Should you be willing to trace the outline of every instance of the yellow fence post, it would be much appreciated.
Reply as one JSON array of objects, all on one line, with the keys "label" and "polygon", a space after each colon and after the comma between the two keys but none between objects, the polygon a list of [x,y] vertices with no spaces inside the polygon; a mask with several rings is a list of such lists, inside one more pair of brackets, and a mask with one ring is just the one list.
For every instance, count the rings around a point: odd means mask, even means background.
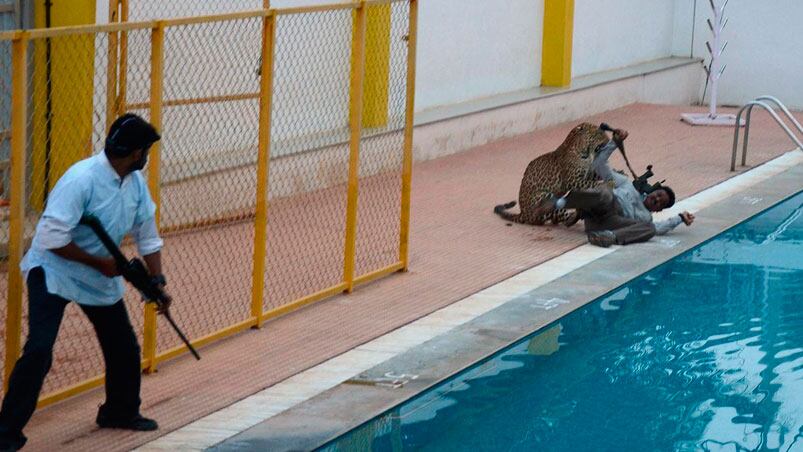
[{"label": "yellow fence post", "polygon": [[[107,91],[106,110],[106,132],[110,129],[111,125],[117,116],[117,104],[118,54],[119,36],[118,32],[109,32],[108,37],[107,68],[107,83],[106,87]],[[119,21],[119,0],[109,0],[109,23],[114,23]]]},{"label": "yellow fence post", "polygon": [[25,185],[27,132],[27,49],[29,41],[25,33],[21,32],[12,41],[11,153],[10,158],[11,165],[10,190],[8,260],[8,294],[6,318],[6,344],[4,368],[4,388],[7,389],[10,374],[20,354],[22,314],[23,280],[19,265],[24,248],[25,206]]},{"label": "yellow fence post", "polygon": [[[150,116],[150,123],[161,133],[162,131],[162,114],[164,69],[164,23],[159,21],[152,30],[151,39]],[[143,351],[146,364],[145,373],[152,373],[156,371],[157,327],[155,306],[149,302],[145,307],[143,342]],[[157,207],[156,214],[157,227],[160,223],[161,209],[161,198],[160,193],[161,183],[160,152],[161,146],[158,141],[152,146],[149,156],[148,179],[149,190]]]},{"label": "yellow fence post", "polygon": [[350,134],[350,146],[347,213],[344,259],[344,281],[346,285],[345,292],[349,294],[353,290],[354,280],[357,222],[358,193],[359,183],[359,157],[362,128],[362,119],[365,59],[366,4],[361,0],[355,11],[353,23],[349,114]]},{"label": "yellow fence post", "polygon": [[[127,88],[128,47],[128,31],[121,31],[120,34],[118,83],[118,96],[116,100],[115,111],[118,116],[126,111]],[[120,0],[120,22],[128,22],[129,10],[129,0]]]},{"label": "yellow fence post", "polygon": [[263,304],[266,257],[268,193],[269,186],[268,182],[269,174],[273,77],[275,22],[275,15],[272,13],[263,19],[260,83],[259,117],[256,204],[253,273],[251,315],[256,319],[255,327],[259,328],[262,322],[263,314]]},{"label": "yellow fence post", "polygon": [[544,13],[542,59],[542,86],[568,86],[571,82],[571,73],[573,30],[574,0],[545,0]]},{"label": "yellow fence post", "polygon": [[402,181],[400,227],[400,249],[399,254],[402,265],[402,271],[407,271],[409,260],[409,236],[411,201],[411,186],[413,159],[413,150],[414,107],[415,89],[416,65],[418,0],[409,0],[409,20],[407,66],[405,117],[404,148],[404,153],[402,171]]}]

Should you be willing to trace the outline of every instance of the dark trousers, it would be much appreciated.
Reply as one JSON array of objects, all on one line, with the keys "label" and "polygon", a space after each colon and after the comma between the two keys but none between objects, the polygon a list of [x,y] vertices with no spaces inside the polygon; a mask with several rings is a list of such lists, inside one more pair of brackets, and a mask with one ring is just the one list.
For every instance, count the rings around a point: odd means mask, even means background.
[{"label": "dark trousers", "polygon": [[[21,447],[26,442],[22,430],[34,413],[43,383],[52,363],[53,348],[68,300],[47,292],[44,269],[37,267],[30,271],[27,279],[29,298],[29,333],[21,356],[15,365],[10,377],[8,391],[5,395],[0,412],[0,448],[5,444],[15,444]],[[106,402],[100,408],[100,413],[107,417],[126,419],[139,413],[141,372],[140,363],[140,348],[123,302],[121,299],[113,305],[100,307],[79,305],[94,327],[103,353],[106,368],[105,381]]]},{"label": "dark trousers", "polygon": [[567,201],[566,208],[578,209],[580,216],[584,221],[585,229],[587,233],[605,230],[609,230],[613,232],[619,245],[649,241],[657,233],[653,222],[644,222],[622,216],[618,204],[612,191],[609,187],[605,186],[600,188],[591,190],[577,190],[570,192],[566,199]]}]

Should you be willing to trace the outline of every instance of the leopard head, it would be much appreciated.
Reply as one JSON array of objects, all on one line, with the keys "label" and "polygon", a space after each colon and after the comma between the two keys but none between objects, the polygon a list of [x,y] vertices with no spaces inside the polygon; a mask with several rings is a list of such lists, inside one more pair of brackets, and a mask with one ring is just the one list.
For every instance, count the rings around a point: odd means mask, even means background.
[{"label": "leopard head", "polygon": [[582,123],[574,128],[557,150],[567,153],[573,154],[583,159],[586,159],[594,156],[595,152],[611,140],[608,136],[599,126],[588,123]]}]

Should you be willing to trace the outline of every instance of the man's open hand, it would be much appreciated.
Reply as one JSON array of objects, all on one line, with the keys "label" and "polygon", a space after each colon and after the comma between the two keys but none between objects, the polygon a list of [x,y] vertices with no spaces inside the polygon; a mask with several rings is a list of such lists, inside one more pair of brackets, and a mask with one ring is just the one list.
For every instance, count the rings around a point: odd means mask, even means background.
[{"label": "man's open hand", "polygon": [[690,226],[693,222],[695,218],[696,217],[692,214],[686,211],[683,212],[679,214],[679,215],[684,223],[688,226]]}]

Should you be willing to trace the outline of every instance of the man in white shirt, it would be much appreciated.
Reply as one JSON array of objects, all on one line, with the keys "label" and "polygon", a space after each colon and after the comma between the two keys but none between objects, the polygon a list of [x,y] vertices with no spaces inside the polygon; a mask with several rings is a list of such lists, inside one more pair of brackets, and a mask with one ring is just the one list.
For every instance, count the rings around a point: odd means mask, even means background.
[{"label": "man in white shirt", "polygon": [[545,201],[539,208],[539,215],[547,213],[554,209],[568,208],[577,209],[584,222],[589,242],[597,246],[608,247],[614,244],[623,245],[647,241],[656,235],[664,235],[682,223],[691,226],[695,217],[687,211],[660,222],[653,222],[652,212],[658,212],[673,205],[675,201],[675,195],[671,188],[663,186],[647,195],[638,192],[628,177],[612,170],[607,161],[616,148],[628,137],[626,130],[616,129],[612,140],[596,153],[592,166],[598,177],[613,184],[613,189],[607,186],[590,190],[574,190],[559,198],[553,196]]},{"label": "man in white shirt", "polygon": [[0,450],[18,450],[27,441],[22,431],[34,412],[43,382],[51,366],[53,348],[66,305],[71,301],[76,302],[92,323],[101,346],[106,367],[106,401],[99,409],[96,421],[101,428],[118,428],[142,431],[157,430],[158,424],[140,415],[140,348],[123,302],[124,285],[114,261],[93,231],[78,222],[85,214],[97,217],[112,239],[119,244],[126,235],[131,233],[154,281],[164,286],[160,251],[163,244],[154,221],[156,208],[140,170],[146,165],[149,147],[161,138],[153,126],[136,115],[126,114],[117,119],[111,126],[103,152],[75,164],[67,170],[50,193],[31,246],[20,265],[27,278],[29,305],[29,333],[22,355],[14,367],[0,412]]}]

